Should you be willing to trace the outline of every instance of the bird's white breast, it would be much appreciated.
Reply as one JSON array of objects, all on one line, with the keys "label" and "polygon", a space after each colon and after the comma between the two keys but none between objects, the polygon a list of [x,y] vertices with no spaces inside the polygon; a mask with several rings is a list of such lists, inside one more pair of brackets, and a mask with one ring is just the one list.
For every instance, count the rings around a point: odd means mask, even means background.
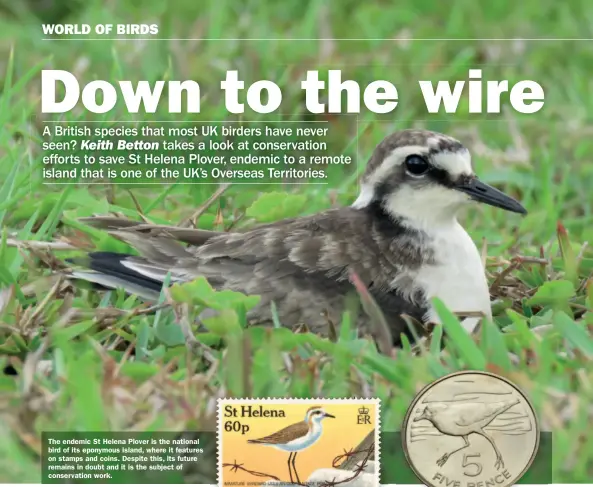
[{"label": "bird's white breast", "polygon": [[[469,235],[455,219],[451,224],[432,228],[428,234],[432,241],[434,253],[434,264],[421,267],[414,277],[414,284],[424,291],[427,298],[438,297],[452,312],[480,312],[491,319],[490,295],[487,282],[479,251]],[[464,328],[468,331],[473,331],[479,322],[479,318],[466,318],[463,322]],[[430,321],[440,322],[435,310],[431,310],[426,318]]]}]

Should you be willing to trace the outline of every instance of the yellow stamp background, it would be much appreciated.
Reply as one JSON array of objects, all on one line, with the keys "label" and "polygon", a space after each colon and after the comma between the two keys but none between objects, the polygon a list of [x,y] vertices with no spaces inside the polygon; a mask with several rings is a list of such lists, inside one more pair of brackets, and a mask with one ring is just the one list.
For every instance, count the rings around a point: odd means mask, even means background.
[{"label": "yellow stamp background", "polygon": [[[247,440],[260,438],[271,434],[287,426],[304,420],[307,410],[313,406],[319,406],[336,418],[326,418],[322,421],[323,432],[319,440],[311,446],[298,453],[295,464],[301,481],[305,482],[312,472],[320,468],[332,468],[332,461],[344,452],[355,448],[371,431],[375,430],[375,446],[378,458],[380,414],[379,401],[375,399],[314,399],[298,400],[282,399],[240,400],[220,399],[218,407],[219,485],[239,485],[243,482],[247,485],[261,484],[274,479],[255,476],[240,469],[236,470],[224,465],[237,463],[252,471],[274,475],[282,481],[289,481],[288,464],[289,453],[267,445],[249,444]],[[242,405],[256,407],[261,405],[268,409],[284,410],[286,417],[241,417],[241,409]],[[249,425],[249,431],[245,433],[225,430],[225,424],[229,421]],[[368,408],[371,424],[357,424],[360,407]],[[227,406],[237,408],[237,416],[224,416]]]}]

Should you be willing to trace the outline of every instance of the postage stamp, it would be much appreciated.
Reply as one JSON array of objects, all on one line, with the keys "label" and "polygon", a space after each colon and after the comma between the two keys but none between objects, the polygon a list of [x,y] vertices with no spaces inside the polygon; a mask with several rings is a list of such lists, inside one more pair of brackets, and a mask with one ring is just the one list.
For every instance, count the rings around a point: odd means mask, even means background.
[{"label": "postage stamp", "polygon": [[220,399],[218,403],[218,477],[220,486],[254,486],[288,484],[311,486],[351,485],[374,487],[379,487],[380,429],[380,401],[376,399]]}]

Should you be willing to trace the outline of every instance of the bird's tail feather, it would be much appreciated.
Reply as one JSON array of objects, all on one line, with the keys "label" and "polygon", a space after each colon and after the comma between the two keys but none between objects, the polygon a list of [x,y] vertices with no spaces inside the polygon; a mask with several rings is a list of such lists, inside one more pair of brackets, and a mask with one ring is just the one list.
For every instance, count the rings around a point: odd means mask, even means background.
[{"label": "bird's tail feather", "polygon": [[218,233],[210,231],[150,224],[112,216],[97,216],[81,219],[82,222],[90,226],[108,231],[114,237],[128,244],[137,250],[140,256],[107,252],[93,252],[84,257],[68,261],[78,267],[71,272],[70,277],[90,282],[97,287],[109,289],[123,288],[127,292],[149,300],[158,300],[163,283],[169,274],[171,282],[181,281],[181,276],[175,274],[172,270],[178,262],[192,257],[185,244],[200,245]]},{"label": "bird's tail feather", "polygon": [[93,252],[82,258],[69,259],[70,263],[86,268],[82,270],[75,269],[70,274],[71,278],[84,280],[102,288],[112,289],[123,288],[126,292],[148,300],[158,300],[167,273],[166,269],[162,269],[155,265],[147,263],[138,262],[139,258],[126,254],[121,254],[110,252]]},{"label": "bird's tail feather", "polygon": [[96,272],[88,271],[74,271],[67,276],[76,280],[81,280],[92,284],[94,289],[105,290],[122,288],[129,294],[137,296],[148,301],[157,301],[160,293],[148,287],[132,283],[124,279]]}]

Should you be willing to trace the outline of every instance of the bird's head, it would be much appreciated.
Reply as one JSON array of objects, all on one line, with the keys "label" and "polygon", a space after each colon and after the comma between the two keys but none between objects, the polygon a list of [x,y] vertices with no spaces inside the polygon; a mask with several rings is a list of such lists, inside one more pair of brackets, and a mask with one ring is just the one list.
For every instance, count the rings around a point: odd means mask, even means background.
[{"label": "bird's head", "polygon": [[328,418],[335,418],[335,416],[325,411],[320,407],[315,406],[308,409],[305,417],[305,421],[309,423],[312,422],[316,423],[320,423],[323,419]]},{"label": "bird's head", "polygon": [[425,224],[434,224],[455,218],[458,210],[470,202],[476,201],[517,213],[526,214],[525,208],[513,198],[480,181],[473,171],[470,153],[460,142],[444,134],[423,130],[403,130],[395,133],[387,137],[377,146],[368,163],[361,182],[361,193],[352,206],[356,208],[365,208],[377,205],[392,217],[409,219],[412,223]]},{"label": "bird's head", "polygon": [[434,404],[428,404],[420,414],[413,419],[414,423],[421,420],[426,420],[430,421],[438,412],[447,409],[447,405],[441,404],[436,403]]}]

